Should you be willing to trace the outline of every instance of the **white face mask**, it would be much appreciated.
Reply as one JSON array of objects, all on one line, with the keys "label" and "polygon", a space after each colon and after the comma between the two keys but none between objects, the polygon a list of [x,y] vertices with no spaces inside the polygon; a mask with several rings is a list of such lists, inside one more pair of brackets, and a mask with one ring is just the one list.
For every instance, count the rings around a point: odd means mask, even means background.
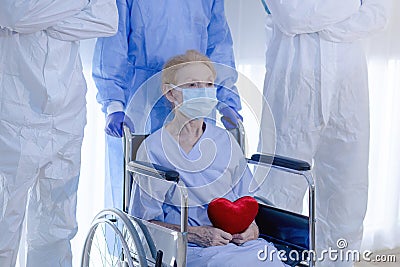
[{"label": "white face mask", "polygon": [[178,105],[178,110],[184,114],[187,117],[191,119],[197,118],[206,117],[212,112],[216,105],[217,105],[218,101],[216,97],[216,87],[208,87],[206,88],[174,88],[181,91],[183,96],[183,100],[182,104]]}]

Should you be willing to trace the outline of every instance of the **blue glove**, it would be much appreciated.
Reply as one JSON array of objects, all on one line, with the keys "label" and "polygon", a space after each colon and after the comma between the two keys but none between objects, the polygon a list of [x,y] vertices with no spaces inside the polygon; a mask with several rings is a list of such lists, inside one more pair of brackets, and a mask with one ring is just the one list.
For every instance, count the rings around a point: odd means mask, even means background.
[{"label": "blue glove", "polygon": [[122,137],[123,135],[123,124],[124,124],[132,131],[130,132],[134,132],[134,127],[133,123],[128,116],[126,116],[124,112],[120,111],[107,115],[106,120],[106,125],[104,131],[105,129],[106,134],[116,137]]},{"label": "blue glove", "polygon": [[222,116],[221,120],[224,126],[227,130],[238,128],[238,120],[243,121],[243,117],[236,111],[232,108],[228,106],[221,109],[220,112]]}]

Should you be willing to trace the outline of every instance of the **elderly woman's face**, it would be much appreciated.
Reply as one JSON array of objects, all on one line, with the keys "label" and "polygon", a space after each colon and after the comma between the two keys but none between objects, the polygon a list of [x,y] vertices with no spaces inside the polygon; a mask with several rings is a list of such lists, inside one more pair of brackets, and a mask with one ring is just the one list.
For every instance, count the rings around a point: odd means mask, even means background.
[{"label": "elderly woman's face", "polygon": [[174,113],[178,112],[191,120],[194,119],[204,118],[211,114],[218,102],[216,96],[216,89],[214,85],[214,76],[212,71],[204,63],[191,63],[193,64],[186,65],[176,71],[175,76],[175,85],[169,85],[172,90],[169,90],[166,96],[175,106]]},{"label": "elderly woman's face", "polygon": [[[175,85],[181,88],[186,88],[184,89],[193,88],[214,88],[214,77],[212,72],[205,64],[201,63],[194,63],[185,66],[177,70],[175,76]],[[182,96],[182,92],[177,90],[173,90],[173,94],[177,103],[181,104],[183,100]]]}]

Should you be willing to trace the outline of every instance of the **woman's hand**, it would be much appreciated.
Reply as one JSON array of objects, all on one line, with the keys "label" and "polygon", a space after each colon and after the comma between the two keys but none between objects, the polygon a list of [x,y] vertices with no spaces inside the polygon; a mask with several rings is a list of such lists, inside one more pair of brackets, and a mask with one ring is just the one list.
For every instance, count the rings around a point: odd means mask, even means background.
[{"label": "woman's hand", "polygon": [[216,246],[225,245],[232,241],[232,235],[218,228],[217,228],[210,226],[196,226],[194,227],[189,227],[189,233],[188,240],[189,242],[197,244],[203,247]]},{"label": "woman's hand", "polygon": [[243,232],[239,234],[236,234],[232,235],[232,239],[231,242],[236,243],[234,244],[240,245],[248,241],[252,240],[257,239],[259,235],[259,231],[258,227],[254,221],[253,221],[247,229]]},{"label": "woman's hand", "polygon": [[[229,233],[217,228],[210,226],[189,226],[188,231],[188,240],[190,243],[194,243],[200,246],[204,247],[224,245],[228,244],[232,239],[232,235]],[[149,221],[153,223],[176,231],[180,231],[180,225],[171,224],[154,220]]]}]

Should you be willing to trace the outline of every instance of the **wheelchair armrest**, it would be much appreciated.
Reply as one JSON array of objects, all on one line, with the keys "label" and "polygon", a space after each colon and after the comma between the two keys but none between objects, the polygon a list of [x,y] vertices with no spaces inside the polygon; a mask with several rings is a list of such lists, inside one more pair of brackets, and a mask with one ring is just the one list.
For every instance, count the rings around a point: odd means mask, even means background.
[{"label": "wheelchair armrest", "polygon": [[175,171],[159,165],[154,164],[147,162],[137,161],[133,160],[135,161],[130,161],[127,166],[128,171],[129,171],[146,175],[150,175],[150,176],[162,179],[169,181],[178,183],[179,179],[179,173]]},{"label": "wheelchair armrest", "polygon": [[311,165],[308,162],[278,155],[266,154],[253,154],[250,160],[254,162],[264,163],[269,165],[282,167],[285,168],[298,171],[308,171],[311,169]]}]

